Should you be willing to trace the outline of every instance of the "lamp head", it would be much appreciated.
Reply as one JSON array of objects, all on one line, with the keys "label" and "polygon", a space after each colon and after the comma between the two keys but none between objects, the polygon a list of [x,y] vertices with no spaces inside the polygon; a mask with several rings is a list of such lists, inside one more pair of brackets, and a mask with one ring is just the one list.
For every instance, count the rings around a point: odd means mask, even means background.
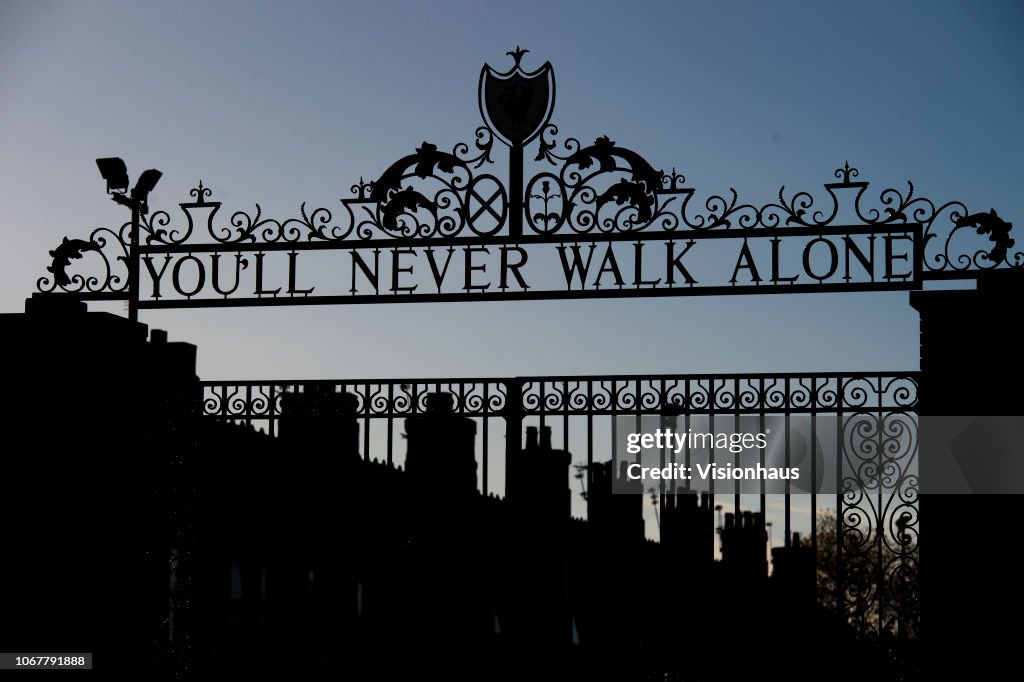
[{"label": "lamp head", "polygon": [[146,197],[155,187],[159,180],[163,176],[161,172],[155,169],[150,169],[143,172],[140,176],[132,192],[134,198],[144,201]]},{"label": "lamp head", "polygon": [[128,190],[129,182],[126,165],[124,161],[119,157],[97,158],[96,163],[103,179],[107,182],[107,192],[118,192],[122,193]]},{"label": "lamp head", "polygon": [[132,200],[138,203],[143,214],[148,213],[148,195],[156,185],[163,174],[159,171],[154,169],[150,169],[143,172],[140,176],[131,194]]}]

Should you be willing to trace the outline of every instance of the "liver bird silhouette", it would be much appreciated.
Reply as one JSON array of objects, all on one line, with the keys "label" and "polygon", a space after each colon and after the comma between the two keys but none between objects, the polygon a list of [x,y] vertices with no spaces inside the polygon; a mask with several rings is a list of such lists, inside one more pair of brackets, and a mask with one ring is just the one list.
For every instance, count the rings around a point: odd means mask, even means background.
[{"label": "liver bird silhouette", "polygon": [[576,164],[582,169],[588,169],[597,161],[600,171],[608,171],[615,170],[617,166],[616,157],[623,160],[628,166],[632,173],[632,179],[636,182],[643,182],[646,187],[646,191],[652,193],[662,187],[663,172],[655,170],[642,156],[631,150],[616,146],[614,141],[610,140],[608,136],[601,136],[596,139],[593,145],[580,149],[566,159],[565,165]]},{"label": "liver bird silhouette", "polygon": [[56,249],[49,251],[49,255],[53,257],[52,264],[46,269],[53,274],[58,285],[65,286],[71,283],[71,277],[65,272],[70,263],[71,259],[80,259],[85,251],[99,251],[99,247],[95,242],[78,239],[69,240],[66,236]]},{"label": "liver bird silhouette", "polygon": [[424,141],[415,153],[401,158],[384,171],[380,177],[371,184],[370,199],[381,205],[382,225],[388,229],[398,229],[397,217],[404,212],[414,212],[417,207],[425,208],[436,216],[436,204],[421,193],[410,187],[402,188],[402,182],[410,168],[418,178],[428,178],[436,172],[453,173],[457,167],[467,168],[467,164],[453,154],[439,151],[434,144]]},{"label": "liver bird silhouette", "polygon": [[1014,225],[1001,219],[993,208],[987,213],[983,212],[964,216],[955,222],[956,227],[972,226],[976,228],[979,235],[989,234],[989,239],[993,244],[993,248],[987,255],[988,260],[994,263],[1000,263],[1006,258],[1007,250],[1015,245],[1015,240],[1009,237],[1009,233]]},{"label": "liver bird silhouette", "polygon": [[389,230],[395,230],[399,229],[398,218],[403,213],[415,213],[417,208],[423,208],[429,211],[436,219],[437,205],[428,199],[424,195],[410,187],[396,191],[392,194],[386,204],[382,206],[381,211],[382,218],[380,223]]},{"label": "liver bird silhouette", "polygon": [[402,180],[410,167],[414,168],[415,175],[421,178],[426,178],[432,175],[435,168],[440,172],[453,173],[456,166],[467,168],[466,163],[452,154],[438,151],[437,146],[431,143],[424,141],[414,154],[403,157],[394,163],[373,183],[370,198],[374,201],[382,203],[386,201],[391,190],[400,190]]},{"label": "liver bird silhouette", "polygon": [[641,223],[648,223],[652,217],[652,207],[654,203],[654,198],[646,190],[643,184],[623,179],[610,187],[596,199],[598,208],[609,202],[614,200],[616,204],[621,205],[628,203],[637,209],[637,220]]}]

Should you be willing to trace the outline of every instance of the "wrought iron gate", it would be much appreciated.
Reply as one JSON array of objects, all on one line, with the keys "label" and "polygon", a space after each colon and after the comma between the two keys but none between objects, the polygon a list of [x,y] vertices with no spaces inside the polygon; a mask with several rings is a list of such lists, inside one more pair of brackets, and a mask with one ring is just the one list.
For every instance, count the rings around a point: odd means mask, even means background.
[{"label": "wrought iron gate", "polygon": [[[576,376],[362,380],[203,382],[203,404],[206,417],[243,424],[275,436],[282,416],[282,400],[289,395],[315,389],[355,396],[362,457],[401,467],[405,458],[401,420],[426,413],[429,396],[443,392],[452,395],[454,413],[478,422],[479,493],[502,496],[506,458],[523,444],[520,435],[526,426],[552,427],[554,440],[572,454],[580,492],[586,492],[594,462],[609,460],[616,438],[616,416],[652,416],[682,420],[683,428],[694,418],[735,422],[744,416],[762,421],[770,415],[807,420],[818,444],[831,441],[827,470],[836,477],[832,495],[797,495],[741,494],[733,484],[712,489],[713,501],[737,511],[746,506],[764,514],[771,503],[782,504],[783,546],[790,546],[795,526],[809,531],[807,540],[818,554],[819,603],[840,613],[859,633],[901,639],[916,637],[918,625],[917,574],[918,550],[916,373],[852,373]],[[819,528],[819,511],[835,509],[834,528]],[[820,537],[829,538],[830,547],[819,547]],[[573,509],[586,517],[587,507]]]},{"label": "wrought iron gate", "polygon": [[[148,170],[130,193],[125,163],[115,158],[98,160],[113,200],[131,209],[131,221],[56,245],[48,271],[37,282],[38,295],[126,301],[132,321],[141,309],[458,301],[564,299],[857,291],[915,291],[931,280],[974,280],[993,270],[1024,270],[1024,256],[1010,236],[1012,225],[993,211],[973,213],[959,201],[935,201],[917,194],[913,184],[872,195],[857,169],[844,162],[824,185],[824,202],[807,191],[778,190],[777,201],[742,201],[736,189],[700,195],[674,167],[668,173],[605,134],[589,144],[561,136],[553,123],[554,71],[548,62],[532,72],[521,67],[525,51],[516,47],[509,71],[483,67],[477,95],[483,122],[471,144],[457,143],[449,153],[426,141],[368,182],[361,178],[340,201],[340,221],[329,208],[300,206],[298,218],[267,218],[261,208],[234,211],[224,223],[221,204],[201,181],[192,191],[177,224],[166,210],[149,211],[148,196],[161,173]],[[429,396],[450,393],[453,414],[477,421],[478,490],[484,498],[503,494],[504,464],[522,448],[524,427],[549,427],[574,458],[579,488],[573,513],[589,515],[595,465],[610,459],[622,417],[663,419],[676,424],[784,420],[786,462],[792,456],[791,425],[798,420],[810,433],[812,478],[829,477],[834,493],[777,496],[723,485],[711,491],[715,508],[756,509],[764,517],[779,504],[786,549],[800,542],[792,533],[802,528],[817,559],[819,601],[859,633],[899,642],[916,638],[918,629],[917,373],[847,373],[679,375],[203,382],[203,414],[278,434],[285,397],[312,390],[351,395],[362,457],[397,467],[404,463],[401,420],[426,414]],[[487,172],[506,148],[508,178]],[[345,271],[329,283],[314,279],[317,258],[324,272]],[[666,503],[655,495],[653,537]],[[535,143],[532,170],[524,150]]]}]

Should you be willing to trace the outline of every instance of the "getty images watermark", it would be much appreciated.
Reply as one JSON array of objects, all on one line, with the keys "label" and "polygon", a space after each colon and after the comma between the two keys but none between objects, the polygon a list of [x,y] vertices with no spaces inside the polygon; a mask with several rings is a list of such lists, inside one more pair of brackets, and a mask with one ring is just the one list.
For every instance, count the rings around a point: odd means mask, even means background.
[{"label": "getty images watermark", "polygon": [[[671,452],[674,461],[685,448],[687,452],[719,450],[737,455],[754,450],[767,450],[770,431],[755,433],[695,432],[689,429],[684,432],[658,428],[652,433],[628,433],[627,438],[626,453],[636,455],[646,451]],[[660,456],[656,466],[646,466],[639,462],[625,465],[627,480],[680,480],[689,481],[695,478],[717,480],[798,480],[800,476],[800,467],[786,467],[766,466],[759,462],[753,462],[748,466],[732,461],[725,462],[723,466],[716,466],[713,461],[700,462],[688,467],[678,461],[663,462],[664,458]]]},{"label": "getty images watermark", "polygon": [[825,473],[823,460],[819,466],[812,465],[808,453],[812,450],[804,438],[792,439],[800,430],[790,425],[789,445],[791,453],[800,452],[800,457],[786,459],[785,452],[787,426],[784,420],[736,417],[710,419],[706,416],[672,419],[655,416],[616,417],[615,472],[613,491],[617,493],[647,492],[651,489],[687,489],[697,492],[726,489],[757,493],[765,486],[766,492],[811,492],[812,474]]},{"label": "getty images watermark", "polygon": [[1024,417],[920,417],[912,413],[865,413],[846,415],[762,415],[618,416],[615,425],[613,492],[624,494],[646,493],[652,489],[755,494],[901,494],[1024,493]]}]

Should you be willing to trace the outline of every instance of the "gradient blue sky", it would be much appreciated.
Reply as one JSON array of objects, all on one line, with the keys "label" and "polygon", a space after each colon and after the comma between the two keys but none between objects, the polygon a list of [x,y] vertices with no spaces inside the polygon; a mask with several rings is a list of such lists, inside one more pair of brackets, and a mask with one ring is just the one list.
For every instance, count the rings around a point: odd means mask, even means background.
[{"label": "gradient blue sky", "polygon": [[[63,2],[0,0],[0,193],[5,240],[0,259],[0,311],[19,311],[63,235],[84,237],[96,226],[121,224],[125,212],[106,198],[93,159],[120,154],[133,174],[154,166],[165,174],[150,204],[172,210],[201,177],[230,212],[260,203],[269,215],[291,217],[302,201],[333,207],[358,177],[372,178],[426,138],[444,148],[471,138],[479,120],[474,91],[482,62],[506,67],[505,51],[518,44],[530,49],[527,67],[549,59],[556,69],[558,100],[553,119],[564,132],[586,141],[602,133],[642,153],[658,168],[678,167],[702,197],[734,187],[753,204],[771,201],[780,187],[817,190],[847,158],[876,191],[912,180],[919,193],[940,201],[959,199],[974,211],[994,207],[1014,222],[1024,221],[1018,200],[1024,177],[1024,40],[1024,5],[1016,2],[720,2],[716,3],[534,2],[503,3]],[[904,292],[786,296],[448,304],[142,312],[141,320],[199,346],[199,373],[207,379],[473,376],[586,373],[917,369],[917,318]]]}]

